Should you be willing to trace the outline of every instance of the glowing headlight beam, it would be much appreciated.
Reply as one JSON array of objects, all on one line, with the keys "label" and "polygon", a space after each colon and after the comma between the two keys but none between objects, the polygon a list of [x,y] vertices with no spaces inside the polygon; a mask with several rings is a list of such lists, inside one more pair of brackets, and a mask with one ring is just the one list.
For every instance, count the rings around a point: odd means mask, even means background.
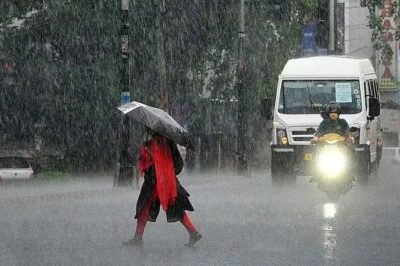
[{"label": "glowing headlight beam", "polygon": [[317,159],[317,166],[320,172],[327,176],[332,177],[336,177],[336,176],[344,171],[346,167],[346,157],[344,153],[342,151],[338,150],[325,150],[320,153]]}]

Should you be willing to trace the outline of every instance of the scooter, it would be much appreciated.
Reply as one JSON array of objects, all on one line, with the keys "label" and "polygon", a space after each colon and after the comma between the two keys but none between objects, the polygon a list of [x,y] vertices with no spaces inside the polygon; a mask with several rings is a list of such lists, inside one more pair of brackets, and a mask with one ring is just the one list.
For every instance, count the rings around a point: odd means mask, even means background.
[{"label": "scooter", "polygon": [[351,162],[351,154],[346,138],[336,133],[329,133],[320,137],[318,142],[316,143],[317,147],[312,179],[318,184],[318,188],[325,192],[330,199],[337,200],[342,195],[346,194],[353,187],[355,179],[353,173]]}]

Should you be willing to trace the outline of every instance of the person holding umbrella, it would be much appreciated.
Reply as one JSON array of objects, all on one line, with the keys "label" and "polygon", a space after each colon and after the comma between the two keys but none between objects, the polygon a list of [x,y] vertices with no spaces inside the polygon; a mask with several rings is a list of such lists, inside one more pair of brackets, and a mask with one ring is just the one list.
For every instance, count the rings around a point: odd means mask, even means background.
[{"label": "person holding umbrella", "polygon": [[202,238],[202,236],[193,224],[186,211],[195,211],[189,199],[189,194],[180,183],[176,176],[182,171],[183,165],[183,160],[175,143],[164,136],[146,127],[147,133],[152,137],[143,144],[140,150],[139,163],[139,170],[144,177],[144,181],[137,202],[135,219],[137,219],[136,229],[134,237],[124,244],[136,246],[143,244],[143,235],[147,221],[155,222],[157,218],[161,206],[166,213],[167,218],[167,222],[181,222],[189,233],[189,242],[185,245],[192,246]]}]

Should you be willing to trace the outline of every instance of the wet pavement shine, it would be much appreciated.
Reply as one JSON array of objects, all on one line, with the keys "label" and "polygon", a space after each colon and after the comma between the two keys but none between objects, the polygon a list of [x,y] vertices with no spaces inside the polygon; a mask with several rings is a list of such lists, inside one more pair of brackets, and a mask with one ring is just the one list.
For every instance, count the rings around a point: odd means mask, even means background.
[{"label": "wet pavement shine", "polygon": [[0,185],[0,265],[240,265],[400,265],[400,187],[399,166],[383,162],[378,179],[370,181],[367,186],[355,185],[352,190],[335,202],[331,202],[314,184],[308,183],[307,177],[299,177],[294,186],[272,187],[268,170],[255,172],[248,176],[239,176],[227,173],[183,174],[179,177],[181,182],[190,193],[195,212],[188,214],[203,236],[193,249],[185,246],[189,236],[180,223],[167,224],[162,209],[156,223],[148,223],[144,237],[144,244],[141,248],[125,246],[121,243],[133,236],[135,223],[133,216],[139,190],[136,186],[128,187],[112,187],[112,177],[75,178],[58,182],[36,182]]}]

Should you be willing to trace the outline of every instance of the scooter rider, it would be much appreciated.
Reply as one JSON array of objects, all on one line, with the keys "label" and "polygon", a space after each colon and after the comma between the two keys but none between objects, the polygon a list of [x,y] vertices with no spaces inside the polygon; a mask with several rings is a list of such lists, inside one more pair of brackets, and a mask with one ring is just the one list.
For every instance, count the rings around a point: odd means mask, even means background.
[{"label": "scooter rider", "polygon": [[[352,138],[349,130],[349,126],[346,120],[339,118],[341,111],[339,106],[337,102],[333,101],[326,105],[324,109],[321,113],[321,115],[324,119],[320,124],[311,142],[315,144],[319,143],[320,137],[326,134],[331,133],[336,133],[346,138],[347,143],[350,144],[354,143],[354,139]],[[314,182],[317,180],[313,176],[308,182]]]},{"label": "scooter rider", "polygon": [[321,114],[324,119],[320,124],[313,138],[312,143],[319,143],[320,137],[328,133],[336,133],[341,135],[345,137],[349,143],[352,143],[353,141],[351,137],[348,124],[345,119],[339,118],[341,112],[340,107],[337,102],[333,101],[326,105],[324,110]]}]

